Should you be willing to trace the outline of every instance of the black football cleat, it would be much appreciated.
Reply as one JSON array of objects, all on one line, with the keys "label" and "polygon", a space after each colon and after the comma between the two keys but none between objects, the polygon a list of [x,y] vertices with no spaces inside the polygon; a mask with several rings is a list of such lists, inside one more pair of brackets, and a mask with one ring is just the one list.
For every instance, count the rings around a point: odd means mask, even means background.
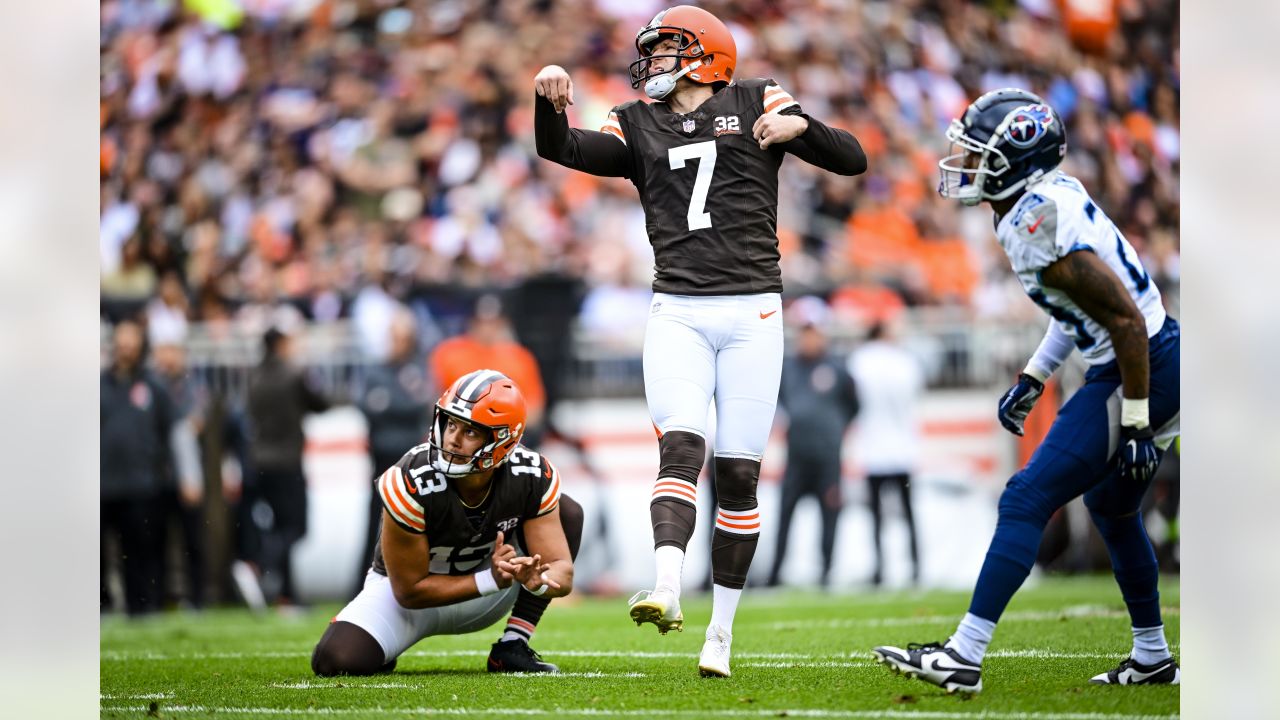
[{"label": "black football cleat", "polygon": [[1170,658],[1150,665],[1141,664],[1128,657],[1117,667],[1107,672],[1094,676],[1089,682],[1093,684],[1133,685],[1160,684],[1180,685],[1180,669],[1174,658]]},{"label": "black football cleat", "polygon": [[488,657],[487,668],[490,673],[558,673],[560,669],[556,665],[542,661],[541,656],[522,640],[495,641]]},{"label": "black football cleat", "polygon": [[910,643],[906,649],[890,646],[882,646],[872,649],[875,660],[887,666],[896,673],[902,674],[909,678],[916,678],[940,687],[950,693],[976,694],[982,690],[981,666],[963,658],[954,650],[936,642],[928,643]]}]

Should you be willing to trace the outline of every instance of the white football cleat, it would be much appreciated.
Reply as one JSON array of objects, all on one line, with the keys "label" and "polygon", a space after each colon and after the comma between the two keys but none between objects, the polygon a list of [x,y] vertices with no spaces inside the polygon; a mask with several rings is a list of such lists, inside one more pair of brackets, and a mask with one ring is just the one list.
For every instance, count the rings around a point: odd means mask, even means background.
[{"label": "white football cleat", "polygon": [[652,623],[657,627],[660,634],[665,634],[672,629],[683,632],[683,615],[680,608],[678,596],[670,588],[658,588],[653,591],[638,591],[629,601],[631,619],[639,626],[646,622]]},{"label": "white football cleat", "polygon": [[702,677],[730,677],[730,655],[732,635],[718,624],[707,627],[706,639],[700,655],[699,664],[699,670]]},{"label": "white football cleat", "polygon": [[893,672],[902,674],[909,678],[916,678],[943,688],[948,693],[976,694],[982,690],[981,666],[962,657],[953,649],[936,642],[926,643],[911,643],[905,649],[892,646],[880,646],[873,649],[874,660],[890,668]]},{"label": "white football cleat", "polygon": [[1163,684],[1180,685],[1180,668],[1174,659],[1172,657],[1150,665],[1143,665],[1130,658],[1125,659],[1118,667],[1109,671],[1095,676],[1089,681],[1093,684],[1115,684],[1124,685]]}]

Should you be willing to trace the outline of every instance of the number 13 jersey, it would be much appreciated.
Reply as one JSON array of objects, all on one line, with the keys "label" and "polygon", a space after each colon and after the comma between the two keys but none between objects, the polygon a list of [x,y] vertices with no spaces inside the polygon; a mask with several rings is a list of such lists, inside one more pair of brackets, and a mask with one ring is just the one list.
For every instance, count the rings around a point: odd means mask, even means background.
[{"label": "number 13 jersey", "polygon": [[626,144],[631,157],[631,180],[637,188],[646,219],[646,229],[655,254],[654,292],[681,295],[734,295],[782,292],[777,235],[778,173],[785,152],[776,144],[762,150],[751,134],[756,120],[765,113],[800,114],[800,104],[772,80],[752,79],[729,84],[686,116],[672,111],[667,103],[632,101],[613,108],[602,130]]},{"label": "number 13 jersey", "polygon": [[[430,462],[435,450],[424,444],[412,449],[376,480],[375,487],[385,510],[383,523],[388,515],[401,529],[414,534],[425,534],[430,548],[430,572],[434,574],[459,575],[471,574],[488,567],[498,530],[504,531],[504,542],[516,545],[516,531],[522,523],[549,513],[558,506],[561,486],[559,474],[550,461],[536,452],[518,445],[506,461],[494,471],[489,497],[481,505],[485,510],[477,523],[470,519],[452,480],[435,470]],[[379,538],[373,557],[373,571],[387,575]]]}]

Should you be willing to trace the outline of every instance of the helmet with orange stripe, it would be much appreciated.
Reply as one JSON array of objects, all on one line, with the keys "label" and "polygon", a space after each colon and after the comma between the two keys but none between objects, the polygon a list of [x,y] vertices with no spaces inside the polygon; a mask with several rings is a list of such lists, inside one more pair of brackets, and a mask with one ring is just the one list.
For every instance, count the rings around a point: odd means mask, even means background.
[{"label": "helmet with orange stripe", "polygon": [[[449,477],[459,477],[496,468],[503,464],[522,438],[526,420],[526,404],[521,392],[510,378],[495,370],[484,369],[474,371],[458,379],[444,392],[436,403],[428,445],[433,449],[432,461],[434,468]],[[480,446],[471,453],[459,453],[458,449],[464,445],[456,437],[446,441],[446,431],[451,421],[459,425],[460,429],[478,432],[482,437]]]},{"label": "helmet with orange stripe", "polygon": [[[637,33],[635,43],[639,56],[629,67],[632,88],[638,88],[644,83],[646,94],[651,98],[661,100],[671,93],[680,78],[685,77],[696,83],[713,85],[732,81],[736,63],[736,44],[728,27],[711,13],[698,7],[683,5],[670,8],[659,13]],[[662,40],[674,39],[676,46],[671,52],[655,54],[655,49]],[[653,60],[661,58],[675,58],[671,67],[653,68]]]}]

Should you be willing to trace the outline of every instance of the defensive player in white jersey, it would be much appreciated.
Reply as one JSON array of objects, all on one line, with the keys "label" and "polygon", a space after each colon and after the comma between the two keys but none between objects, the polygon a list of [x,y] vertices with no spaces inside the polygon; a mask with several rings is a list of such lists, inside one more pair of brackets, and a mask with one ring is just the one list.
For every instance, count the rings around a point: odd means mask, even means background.
[{"label": "defensive player in white jersey", "polygon": [[894,670],[956,692],[981,691],[981,663],[1001,614],[1032,568],[1046,523],[1056,510],[1081,493],[1110,554],[1114,573],[1130,615],[1133,639],[1131,657],[1090,681],[1103,684],[1179,684],[1180,670],[1165,640],[1159,607],[1157,561],[1139,514],[1140,503],[1165,450],[1179,433],[1179,326],[1163,309],[1160,293],[1124,236],[1076,179],[1057,170],[1067,150],[1062,120],[1040,97],[1025,91],[1005,88],[982,95],[950,126],[946,136],[960,151],[941,160],[941,194],[972,206],[987,201],[995,212],[996,234],[1029,297],[1053,318],[1042,342],[1015,384],[1000,400],[998,414],[1003,427],[1018,435],[1045,382],[1076,347],[1089,365],[1084,386],[1063,406],[1047,436],[1024,468],[1010,479],[1000,499],[997,526],[966,615],[948,642],[875,647],[874,657]]}]

